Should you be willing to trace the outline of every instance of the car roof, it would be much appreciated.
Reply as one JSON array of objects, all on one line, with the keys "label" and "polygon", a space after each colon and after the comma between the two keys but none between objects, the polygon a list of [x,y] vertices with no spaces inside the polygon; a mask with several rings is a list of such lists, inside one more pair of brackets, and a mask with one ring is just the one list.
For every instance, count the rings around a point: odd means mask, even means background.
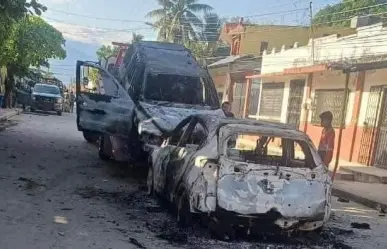
[{"label": "car roof", "polygon": [[169,74],[186,76],[199,77],[204,77],[208,76],[207,70],[203,69],[192,55],[189,50],[184,47],[183,45],[163,42],[145,41],[134,43],[134,46],[139,53],[141,58],[143,62],[146,66],[148,71],[149,72],[157,74]]},{"label": "car roof", "polygon": [[205,124],[209,132],[214,132],[218,133],[219,129],[226,125],[231,125],[235,126],[236,125],[241,126],[243,125],[253,127],[255,128],[260,127],[267,129],[273,129],[278,131],[285,130],[303,139],[309,139],[309,137],[304,133],[296,129],[292,126],[288,124],[259,120],[242,119],[236,118],[229,118],[219,117],[211,115],[200,114],[198,115],[192,115],[199,119],[200,119],[203,124]]},{"label": "car roof", "polygon": [[58,86],[54,85],[41,83],[38,83],[34,85],[37,86],[46,86],[60,88]]}]

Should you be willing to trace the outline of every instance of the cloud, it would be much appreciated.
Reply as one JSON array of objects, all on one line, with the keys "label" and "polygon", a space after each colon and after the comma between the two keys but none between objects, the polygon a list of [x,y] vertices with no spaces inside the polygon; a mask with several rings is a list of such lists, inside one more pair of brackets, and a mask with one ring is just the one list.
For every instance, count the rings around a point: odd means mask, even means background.
[{"label": "cloud", "polygon": [[[93,44],[111,44],[112,41],[121,42],[127,42],[131,41],[132,37],[132,33],[129,31],[124,31],[114,30],[95,28],[83,26],[64,23],[57,22],[48,20],[51,25],[60,31],[64,35],[65,39],[73,40]],[[60,1],[56,0],[54,1]]]}]

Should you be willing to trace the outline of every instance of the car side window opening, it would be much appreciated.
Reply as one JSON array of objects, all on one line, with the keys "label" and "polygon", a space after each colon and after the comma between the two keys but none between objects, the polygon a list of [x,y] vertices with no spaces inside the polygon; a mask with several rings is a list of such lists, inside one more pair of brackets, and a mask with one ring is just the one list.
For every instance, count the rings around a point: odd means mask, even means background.
[{"label": "car side window opening", "polygon": [[184,147],[188,144],[193,145],[197,145],[199,148],[205,140],[207,133],[203,126],[198,122],[197,121],[194,127],[189,127],[188,133],[185,134],[185,138],[183,138],[184,140],[180,142],[180,147]]},{"label": "car side window opening", "polygon": [[316,167],[310,148],[305,141],[284,138],[272,136],[241,134],[236,134],[229,137],[227,141],[227,155],[230,159],[243,162],[266,165],[281,166],[300,168],[312,168]]}]

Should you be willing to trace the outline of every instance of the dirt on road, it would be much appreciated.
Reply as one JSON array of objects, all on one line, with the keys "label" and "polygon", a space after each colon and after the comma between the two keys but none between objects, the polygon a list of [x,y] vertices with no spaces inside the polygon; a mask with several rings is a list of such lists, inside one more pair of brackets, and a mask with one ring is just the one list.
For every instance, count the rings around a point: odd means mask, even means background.
[{"label": "dirt on road", "polygon": [[[100,161],[97,154],[97,148],[83,140],[82,135],[76,130],[74,114],[67,114],[63,116],[24,114],[11,121],[0,125],[0,194],[4,200],[0,204],[0,249],[22,249],[69,248],[74,249],[93,248],[97,249],[144,248],[297,248],[354,248],[372,245],[366,248],[386,248],[386,243],[382,238],[385,234],[377,233],[378,241],[372,240],[373,223],[369,231],[351,228],[349,224],[355,221],[364,222],[361,218],[357,218],[347,211],[335,213],[331,223],[320,235],[310,234],[291,237],[265,234],[227,242],[216,239],[213,233],[206,228],[198,226],[193,230],[185,230],[178,227],[173,213],[158,201],[146,195],[146,170]],[[378,220],[378,229],[387,228],[385,217],[382,225]],[[343,205],[334,201],[335,209],[345,210]]]}]

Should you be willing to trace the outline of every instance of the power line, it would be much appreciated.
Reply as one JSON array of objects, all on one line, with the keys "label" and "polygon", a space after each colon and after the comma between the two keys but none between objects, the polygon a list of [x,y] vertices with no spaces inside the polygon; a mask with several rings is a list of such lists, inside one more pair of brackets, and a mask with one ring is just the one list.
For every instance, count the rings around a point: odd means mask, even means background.
[{"label": "power line", "polygon": [[[69,12],[57,10],[49,8],[48,10],[51,10],[55,12],[62,13],[68,15],[70,15],[82,17],[90,19],[103,20],[112,21],[125,22],[134,23],[132,22],[147,24],[147,22],[146,21],[134,20],[116,19],[108,18],[102,18],[93,16],[85,15]],[[308,8],[298,8],[300,9],[286,10],[287,11],[272,12],[252,15],[242,16],[241,17],[245,18],[258,17],[269,16],[281,14],[292,13],[306,10]],[[219,22],[215,23],[204,23],[207,24],[219,24]],[[182,22],[183,24],[187,24],[191,22]]]}]

